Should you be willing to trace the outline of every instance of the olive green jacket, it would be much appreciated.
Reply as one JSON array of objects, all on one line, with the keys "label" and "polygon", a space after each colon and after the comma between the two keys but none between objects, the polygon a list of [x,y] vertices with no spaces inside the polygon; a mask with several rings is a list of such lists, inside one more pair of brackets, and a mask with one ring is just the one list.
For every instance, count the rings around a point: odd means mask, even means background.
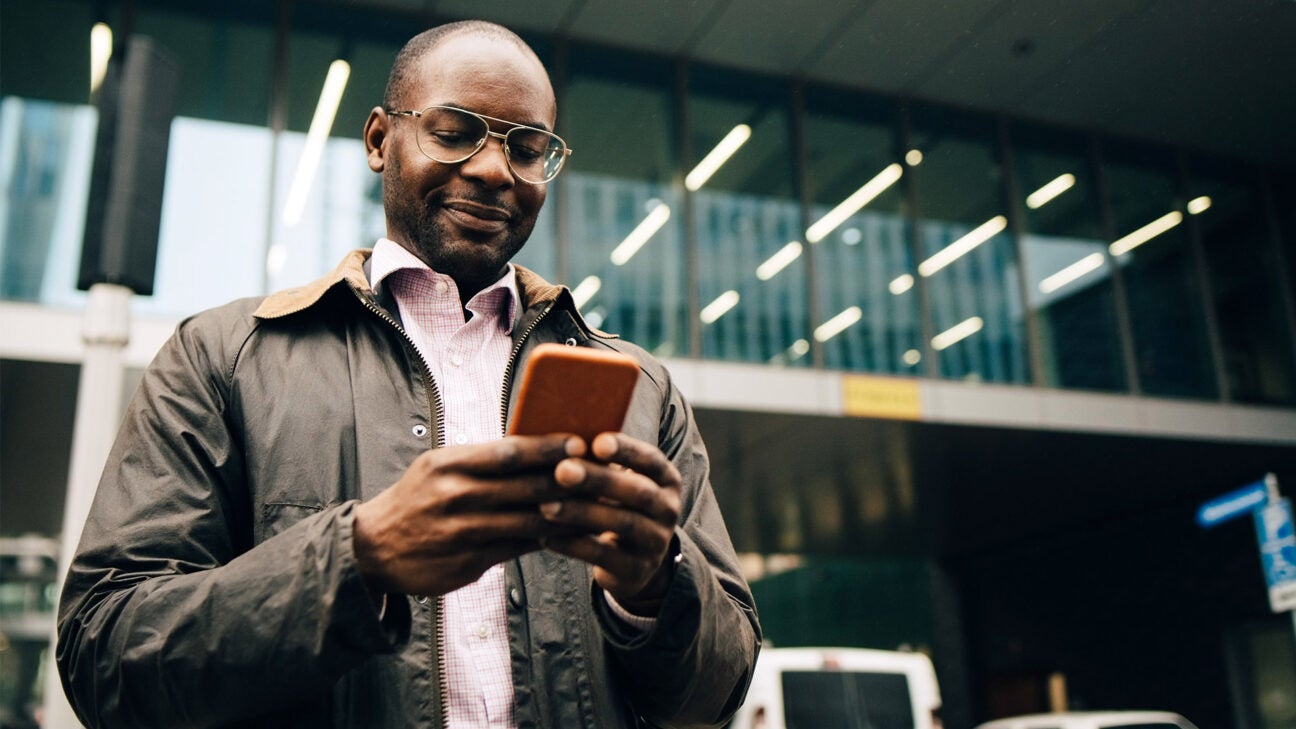
[{"label": "olive green jacket", "polygon": [[[352,544],[353,507],[398,480],[415,457],[436,444],[442,407],[429,372],[400,326],[395,307],[374,297],[364,272],[368,251],[355,251],[329,275],[303,288],[227,305],[184,320],[144,374],[107,463],[59,608],[57,660],[64,686],[80,718],[90,727],[433,727],[441,725],[437,601],[392,596],[382,619],[358,570]],[[653,631],[637,632],[622,625],[594,592],[589,565],[542,550],[506,563],[507,612],[519,727],[717,726],[727,720],[745,694],[761,639],[756,613],[709,483],[707,455],[690,410],[663,366],[643,350],[592,329],[581,320],[568,292],[519,267],[518,281],[523,303],[505,387],[513,398],[512,378],[536,343],[555,342],[619,350],[638,358],[642,371],[624,431],[661,447],[683,475],[683,506],[677,535],[682,556]]]}]

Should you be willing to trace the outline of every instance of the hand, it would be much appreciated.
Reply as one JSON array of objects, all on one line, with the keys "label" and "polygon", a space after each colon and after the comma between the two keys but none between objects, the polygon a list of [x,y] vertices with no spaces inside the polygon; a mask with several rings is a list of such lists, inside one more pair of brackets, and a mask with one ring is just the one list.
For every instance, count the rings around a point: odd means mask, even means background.
[{"label": "hand", "polygon": [[673,565],[667,556],[681,508],[681,478],[679,472],[657,447],[623,434],[602,433],[593,440],[591,458],[568,458],[557,464],[553,474],[558,485],[573,496],[543,504],[539,510],[551,523],[579,528],[580,535],[547,537],[544,547],[594,565],[594,581],[626,609],[641,615],[655,615],[673,576]]},{"label": "hand", "polygon": [[537,506],[564,495],[554,480],[554,468],[562,460],[585,455],[585,443],[575,436],[549,435],[545,436],[511,436],[495,442],[430,450],[420,455],[395,484],[356,508],[353,534],[359,569],[374,589],[435,597],[475,581],[490,566],[540,548],[540,539],[569,537],[576,530],[542,517]]}]

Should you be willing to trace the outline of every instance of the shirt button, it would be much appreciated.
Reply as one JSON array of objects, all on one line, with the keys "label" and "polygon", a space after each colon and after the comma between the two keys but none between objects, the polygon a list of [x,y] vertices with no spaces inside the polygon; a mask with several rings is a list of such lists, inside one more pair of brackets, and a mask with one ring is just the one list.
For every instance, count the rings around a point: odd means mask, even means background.
[{"label": "shirt button", "polygon": [[467,434],[463,433],[458,433],[455,437],[455,443],[461,445],[468,443],[468,438]]},{"label": "shirt button", "polygon": [[443,281],[438,281],[435,285],[435,289],[438,294],[445,294],[448,290],[448,284]]},{"label": "shirt button", "polygon": [[475,633],[477,637],[484,640],[489,636],[489,630],[486,624],[482,623],[477,626]]},{"label": "shirt button", "polygon": [[451,364],[455,367],[460,367],[463,363],[463,359],[460,355],[455,355],[451,357]]}]

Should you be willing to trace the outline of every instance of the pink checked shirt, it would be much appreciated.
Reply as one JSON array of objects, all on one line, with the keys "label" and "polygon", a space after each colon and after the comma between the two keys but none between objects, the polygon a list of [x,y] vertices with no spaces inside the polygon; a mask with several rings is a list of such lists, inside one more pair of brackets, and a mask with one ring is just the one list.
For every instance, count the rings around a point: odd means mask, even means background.
[{"label": "pink checked shirt", "polygon": [[[443,438],[448,445],[488,442],[502,438],[500,411],[504,373],[512,345],[510,334],[520,302],[512,266],[498,282],[474,295],[467,305],[472,317],[466,323],[456,283],[448,276],[433,271],[407,250],[386,238],[376,243],[371,262],[372,287],[387,286],[396,300],[403,325],[431,370],[445,410]],[[494,565],[479,580],[444,596],[445,669],[449,693],[444,702],[448,727],[484,727],[506,729],[515,728],[513,691],[505,609],[505,579],[503,565]]]}]

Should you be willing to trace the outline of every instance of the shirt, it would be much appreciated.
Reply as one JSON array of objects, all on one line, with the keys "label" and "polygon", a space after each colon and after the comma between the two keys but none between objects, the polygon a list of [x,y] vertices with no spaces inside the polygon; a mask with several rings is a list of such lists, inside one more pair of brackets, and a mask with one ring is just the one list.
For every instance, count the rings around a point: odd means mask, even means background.
[{"label": "shirt", "polygon": [[[510,335],[520,303],[512,264],[500,280],[474,295],[465,306],[472,316],[466,321],[455,280],[433,270],[398,243],[383,238],[375,246],[371,262],[372,287],[387,286],[398,306],[403,325],[432,374],[444,408],[442,439],[448,446],[493,441],[502,437],[501,406],[503,378],[512,347]],[[444,710],[448,728],[481,727],[512,729],[516,726],[513,710],[514,699],[505,607],[504,565],[494,565],[474,583],[444,595],[442,616],[445,639],[444,669],[448,690]]]}]

